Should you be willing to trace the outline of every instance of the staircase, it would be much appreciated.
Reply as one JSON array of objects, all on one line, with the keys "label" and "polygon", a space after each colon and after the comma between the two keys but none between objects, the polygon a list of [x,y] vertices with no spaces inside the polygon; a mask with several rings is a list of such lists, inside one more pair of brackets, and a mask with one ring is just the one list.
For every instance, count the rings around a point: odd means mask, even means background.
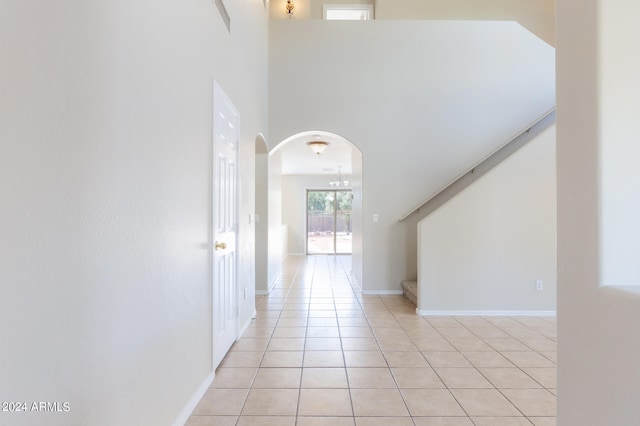
[{"label": "staircase", "polygon": [[[556,122],[555,108],[544,115],[536,120],[524,130],[508,141],[499,148],[435,193],[430,196],[405,214],[398,220],[403,221],[411,216],[418,222],[426,217],[457,195],[488,172],[501,163]],[[417,280],[406,280],[401,283],[404,297],[418,307],[417,290]]]},{"label": "staircase", "polygon": [[448,201],[503,161],[550,126],[554,124],[556,120],[555,107],[538,118],[522,131],[507,141],[497,149],[472,166],[463,173],[424,200],[400,217],[399,221],[403,221],[415,214],[419,214],[420,218],[424,218]]},{"label": "staircase", "polygon": [[403,296],[417,306],[417,280],[406,280],[402,282]]}]

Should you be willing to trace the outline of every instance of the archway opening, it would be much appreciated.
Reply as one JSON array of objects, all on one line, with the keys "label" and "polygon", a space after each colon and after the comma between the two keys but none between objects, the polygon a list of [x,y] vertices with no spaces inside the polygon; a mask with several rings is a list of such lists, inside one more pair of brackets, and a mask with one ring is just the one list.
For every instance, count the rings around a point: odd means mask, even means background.
[{"label": "archway opening", "polygon": [[262,134],[257,134],[255,141],[255,213],[254,217],[255,225],[255,286],[257,295],[262,295],[267,294],[268,288],[268,179],[268,144]]},{"label": "archway opening", "polygon": [[[363,190],[362,179],[362,153],[354,143],[340,135],[325,131],[312,130],[295,134],[278,143],[268,154],[268,275],[268,292],[281,273],[282,262],[288,255],[306,255],[314,250],[309,250],[310,234],[329,238],[330,230],[310,228],[308,204],[308,191],[317,191],[341,189],[350,191],[350,206],[338,215],[329,211],[315,212],[320,216],[333,214],[333,219],[327,218],[328,224],[333,220],[333,253],[338,253],[336,240],[337,236],[350,239],[351,253],[348,264],[355,288],[361,288],[363,248],[362,239],[363,226],[362,211]],[[324,149],[318,155],[310,145],[314,142],[325,142]],[[328,201],[324,206],[331,206]]]}]

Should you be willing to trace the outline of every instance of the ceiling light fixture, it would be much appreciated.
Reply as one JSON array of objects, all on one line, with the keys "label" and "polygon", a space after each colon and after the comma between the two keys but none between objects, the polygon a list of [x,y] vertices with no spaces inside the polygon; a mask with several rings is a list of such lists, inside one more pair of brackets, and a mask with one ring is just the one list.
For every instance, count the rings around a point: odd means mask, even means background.
[{"label": "ceiling light fixture", "polygon": [[307,144],[310,148],[316,155],[320,155],[330,143],[323,141],[310,141],[312,142],[307,142]]},{"label": "ceiling light fixture", "polygon": [[330,181],[329,185],[333,187],[346,187],[350,184],[349,180],[343,178],[341,174],[341,166],[338,166],[338,176]]}]

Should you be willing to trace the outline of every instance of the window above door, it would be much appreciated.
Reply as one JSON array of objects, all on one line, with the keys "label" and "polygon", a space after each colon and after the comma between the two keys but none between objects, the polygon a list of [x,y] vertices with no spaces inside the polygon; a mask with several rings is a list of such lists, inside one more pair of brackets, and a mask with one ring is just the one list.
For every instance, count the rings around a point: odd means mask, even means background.
[{"label": "window above door", "polygon": [[373,4],[323,4],[323,18],[326,20],[374,20],[374,8]]}]

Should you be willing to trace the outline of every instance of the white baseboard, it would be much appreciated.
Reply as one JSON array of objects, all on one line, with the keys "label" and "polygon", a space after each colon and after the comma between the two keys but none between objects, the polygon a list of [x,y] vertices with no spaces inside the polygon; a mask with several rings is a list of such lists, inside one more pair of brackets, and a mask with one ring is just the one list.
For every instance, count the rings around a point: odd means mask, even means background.
[{"label": "white baseboard", "polygon": [[255,316],[255,310],[254,313],[245,323],[239,330],[237,340],[239,340],[243,335],[251,324],[252,322],[252,320]]},{"label": "white baseboard", "polygon": [[402,295],[404,291],[400,290],[364,290],[363,289],[362,294],[367,295]]},{"label": "white baseboard", "polygon": [[272,281],[272,282],[268,284],[267,295],[271,293],[275,287],[283,272],[281,270]]},{"label": "white baseboard", "polygon": [[545,317],[556,316],[556,311],[480,311],[482,310],[474,311],[438,311],[422,310],[416,307],[416,313],[421,316],[530,316]]},{"label": "white baseboard", "polygon": [[174,426],[184,426],[200,401],[210,386],[213,381],[215,377],[215,372],[211,372],[205,379],[188,402],[174,422],[171,424]]},{"label": "white baseboard", "polygon": [[267,290],[257,290],[255,291],[255,295],[260,296],[268,296],[273,290],[282,274],[282,272],[281,272],[271,281],[273,282],[268,283],[268,287]]}]

